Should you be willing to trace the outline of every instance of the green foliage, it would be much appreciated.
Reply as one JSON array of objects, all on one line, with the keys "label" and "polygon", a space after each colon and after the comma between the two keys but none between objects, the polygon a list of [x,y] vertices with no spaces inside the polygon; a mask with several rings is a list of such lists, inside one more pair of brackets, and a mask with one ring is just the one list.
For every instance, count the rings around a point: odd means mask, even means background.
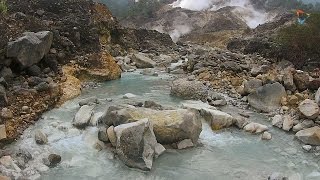
[{"label": "green foliage", "polygon": [[320,54],[320,48],[319,44],[320,40],[320,13],[313,13],[307,20],[304,25],[294,24],[288,27],[281,29],[276,40],[281,44],[283,49],[282,49],[286,57],[298,66],[303,66],[309,61],[318,61]]},{"label": "green foliage", "polygon": [[6,14],[8,10],[6,2],[6,0],[0,0],[0,14]]}]

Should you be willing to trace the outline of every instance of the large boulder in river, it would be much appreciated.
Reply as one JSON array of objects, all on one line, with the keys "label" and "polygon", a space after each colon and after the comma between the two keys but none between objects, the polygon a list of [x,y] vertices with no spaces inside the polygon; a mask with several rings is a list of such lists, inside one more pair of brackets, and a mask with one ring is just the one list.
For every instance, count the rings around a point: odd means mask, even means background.
[{"label": "large boulder in river", "polygon": [[233,125],[235,121],[235,119],[230,115],[224,112],[216,110],[205,108],[204,108],[200,110],[201,114],[204,118],[210,125],[213,130],[221,130],[219,129],[227,128]]},{"label": "large boulder in river", "polygon": [[195,143],[196,143],[202,130],[202,125],[201,121],[198,117],[196,112],[185,109],[171,110],[156,110],[145,108],[125,108],[109,107],[107,115],[106,124],[109,126],[113,125],[115,126],[126,123],[134,122],[144,118],[148,118],[154,125],[154,132],[156,136],[158,142],[162,144],[170,144],[179,142],[185,139],[191,139]]},{"label": "large boulder in river", "polygon": [[24,33],[24,36],[14,41],[8,43],[7,52],[7,57],[15,58],[22,68],[25,68],[30,67],[35,64],[39,62],[49,51],[52,43],[53,37],[53,33],[49,31],[43,31],[36,33],[32,32],[28,32]]},{"label": "large boulder in river", "polygon": [[151,170],[153,162],[153,159],[155,155],[155,148],[157,144],[157,141],[153,131],[153,127],[151,122],[147,119],[143,119],[136,122],[125,124],[120,125],[114,128],[115,133],[117,138],[116,147],[116,152],[119,156],[122,161],[128,166],[134,168],[138,168],[142,170]]},{"label": "large boulder in river", "polygon": [[195,81],[188,81],[188,79],[183,79],[185,78],[181,79],[178,79],[172,82],[171,89],[171,95],[175,96],[188,100],[199,100],[206,101],[206,100],[208,96],[208,90],[207,88],[202,82],[194,80]]},{"label": "large boulder in river", "polygon": [[286,97],[286,92],[284,87],[279,83],[277,83],[279,82],[271,84],[267,84],[261,87],[257,88],[257,90],[249,95],[248,97],[248,101],[251,106],[255,108],[264,112],[269,112],[278,109],[280,106],[282,97]]},{"label": "large boulder in river", "polygon": [[309,119],[314,119],[318,117],[319,115],[319,108],[318,104],[313,101],[314,100],[307,99],[303,101],[299,104],[299,110],[303,115]]},{"label": "large boulder in river", "polygon": [[306,144],[319,146],[320,144],[320,127],[316,126],[314,127],[302,130],[298,132],[297,132],[295,136],[301,141]]},{"label": "large boulder in river", "polygon": [[144,54],[142,53],[137,53],[139,54],[135,54],[132,56],[132,60],[136,63],[137,68],[152,68],[156,66],[156,62],[152,60]]},{"label": "large boulder in river", "polygon": [[83,128],[87,126],[88,125],[89,125],[90,120],[93,115],[93,112],[94,106],[83,105],[76,114],[73,120],[73,125],[79,128]]}]

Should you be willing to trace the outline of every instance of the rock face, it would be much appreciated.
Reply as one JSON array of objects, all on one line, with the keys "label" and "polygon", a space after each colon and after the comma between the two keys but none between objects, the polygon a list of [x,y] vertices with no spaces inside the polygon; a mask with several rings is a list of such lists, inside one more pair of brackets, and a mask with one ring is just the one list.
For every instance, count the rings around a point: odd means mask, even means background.
[{"label": "rock face", "polygon": [[137,64],[135,65],[139,68],[151,68],[155,67],[156,63],[144,54],[142,53],[137,53],[139,54],[134,54],[132,58],[132,60]]},{"label": "rock face", "polygon": [[295,136],[301,141],[306,144],[319,146],[320,144],[320,127],[316,126],[311,128],[310,128],[297,132]]},{"label": "rock face", "polygon": [[279,108],[280,107],[281,99],[282,97],[286,96],[286,92],[284,87],[279,83],[275,83],[271,84],[268,84],[263,86],[259,88],[248,96],[248,101],[251,106],[255,108],[264,112],[269,112]]},{"label": "rock face", "polygon": [[307,99],[303,101],[299,104],[299,108],[298,106],[300,112],[305,116],[310,119],[314,119],[318,117],[319,115],[319,108],[318,104],[317,104],[313,101],[309,99]]},{"label": "rock face", "polygon": [[91,106],[85,105],[83,106],[82,106],[76,114],[73,120],[73,125],[79,128],[83,128],[87,126],[88,125],[93,114],[93,110],[94,106]]},{"label": "rock face", "polygon": [[219,130],[221,129],[230,127],[234,122],[234,118],[230,115],[226,113],[216,110],[209,109],[205,108],[204,107],[201,111],[201,115],[203,116],[206,121],[208,121],[211,126],[212,129],[215,130]]},{"label": "rock face", "polygon": [[186,109],[170,110],[163,110],[161,111],[144,108],[122,108],[110,107],[107,114],[107,119],[106,121],[107,125],[118,125],[130,122],[133,122],[141,119],[148,118],[154,125],[154,132],[158,142],[162,144],[170,144],[179,142],[185,139],[191,139],[195,143],[196,143],[202,130],[202,124],[196,113],[192,111]]},{"label": "rock face", "polygon": [[199,100],[206,101],[208,95],[208,91],[207,88],[202,82],[198,81],[189,81],[186,79],[178,79],[172,82],[171,91],[171,95],[172,95],[188,100]]},{"label": "rock face", "polygon": [[138,168],[142,170],[151,170],[153,162],[153,159],[155,155],[155,148],[157,144],[157,141],[153,131],[153,127],[151,122],[147,119],[143,119],[136,122],[125,124],[120,125],[114,128],[115,133],[117,138],[116,152],[119,156],[122,161],[128,166],[134,168]]},{"label": "rock face", "polygon": [[30,32],[24,33],[24,36],[16,40],[8,43],[7,53],[7,57],[16,58],[17,61],[21,66],[23,68],[31,67],[34,64],[38,63],[44,56],[46,54],[49,52],[52,43],[53,37],[53,33],[49,31],[43,31],[41,32],[36,33]]}]

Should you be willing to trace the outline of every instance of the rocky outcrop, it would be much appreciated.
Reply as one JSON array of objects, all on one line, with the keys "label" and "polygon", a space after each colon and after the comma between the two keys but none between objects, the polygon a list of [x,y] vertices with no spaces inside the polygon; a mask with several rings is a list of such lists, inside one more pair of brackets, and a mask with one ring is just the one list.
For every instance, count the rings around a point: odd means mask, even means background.
[{"label": "rocky outcrop", "polygon": [[24,33],[24,36],[20,38],[15,41],[9,42],[7,48],[7,57],[14,58],[16,59],[18,64],[23,68],[27,68],[37,63],[49,52],[53,39],[53,33],[49,31],[41,31],[43,32],[39,32],[35,33],[31,32]]},{"label": "rocky outcrop", "polygon": [[179,142],[185,139],[191,139],[195,144],[199,137],[202,127],[201,121],[195,112],[186,109],[170,110],[161,110],[163,111],[149,109],[145,108],[124,108],[110,107],[107,114],[107,125],[115,125],[115,126],[126,123],[137,121],[141,119],[146,118],[150,120],[154,125],[154,131],[157,141],[162,144],[170,144]]},{"label": "rocky outcrop", "polygon": [[186,79],[178,79],[174,81],[173,80],[171,87],[171,95],[175,96],[188,100],[199,100],[206,101],[206,100],[208,96],[208,90],[207,88],[202,82],[198,81],[189,81]]},{"label": "rocky outcrop", "polygon": [[248,101],[251,106],[255,108],[264,112],[269,112],[274,110],[280,108],[281,99],[286,96],[286,92],[284,87],[279,83],[275,83],[273,84],[268,84],[263,86],[259,88],[248,96]]},{"label": "rocky outcrop", "polygon": [[155,156],[155,150],[157,143],[157,141],[153,131],[153,126],[151,122],[147,119],[143,119],[135,122],[120,125],[114,128],[115,133],[117,138],[116,145],[116,153],[125,164],[130,167],[137,168],[144,170],[151,170],[153,163],[153,159]]},{"label": "rocky outcrop", "polygon": [[320,127],[316,126],[311,128],[310,128],[297,132],[295,136],[301,141],[306,144],[319,146],[320,144]]}]

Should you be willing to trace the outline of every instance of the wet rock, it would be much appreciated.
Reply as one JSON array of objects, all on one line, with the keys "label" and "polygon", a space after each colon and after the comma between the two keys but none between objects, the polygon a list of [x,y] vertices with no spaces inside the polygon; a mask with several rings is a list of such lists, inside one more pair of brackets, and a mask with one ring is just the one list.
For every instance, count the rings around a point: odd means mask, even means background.
[{"label": "wet rock", "polygon": [[319,88],[316,93],[315,96],[315,100],[319,107],[320,105],[320,88]]},{"label": "wet rock", "polygon": [[[202,125],[201,121],[196,112],[185,109],[169,110],[162,110],[162,111],[145,108],[124,108],[110,107],[107,114],[107,125],[117,125],[139,120],[139,119],[144,118],[148,118],[154,125],[154,132],[156,136],[158,142],[162,144],[170,144],[179,142],[185,139],[191,139],[195,143],[196,143],[202,130]],[[110,138],[108,134],[109,140]]]},{"label": "wet rock", "polygon": [[296,86],[299,91],[303,91],[307,89],[308,88],[309,76],[307,73],[301,71],[297,71],[294,75],[293,78],[295,79],[293,79]]},{"label": "wet rock", "polygon": [[144,107],[147,108],[153,109],[156,110],[162,110],[163,109],[162,105],[155,103],[157,102],[151,101],[145,101],[144,103]]},{"label": "wet rock", "polygon": [[3,107],[7,106],[8,104],[8,100],[6,92],[5,87],[4,88],[1,84],[0,86],[0,106]]},{"label": "wet rock", "polygon": [[256,91],[256,89],[262,86],[262,81],[257,79],[251,79],[253,80],[245,81],[244,84],[244,92],[246,95],[252,93]]},{"label": "wet rock", "polygon": [[98,124],[103,122],[106,118],[106,112],[95,112],[92,116],[90,120],[90,123],[88,123],[92,126],[97,126]]},{"label": "wet rock", "polygon": [[6,130],[6,126],[4,125],[0,125],[0,140],[6,139],[7,137]]},{"label": "wet rock", "polygon": [[308,152],[311,151],[312,147],[313,146],[307,145],[302,146],[303,149]]},{"label": "wet rock", "polygon": [[61,156],[57,154],[50,154],[48,157],[43,160],[44,164],[48,166],[49,167],[54,167],[58,165],[61,161]]},{"label": "wet rock", "polygon": [[73,125],[78,128],[84,128],[88,125],[93,114],[93,112],[94,106],[91,106],[86,105],[82,106],[76,114],[73,120]]},{"label": "wet rock", "polygon": [[36,130],[35,133],[35,139],[36,143],[42,145],[48,143],[47,135],[45,134],[40,130]]},{"label": "wet rock", "polygon": [[124,99],[131,99],[136,97],[137,96],[131,93],[128,93],[124,95],[123,98]]},{"label": "wet rock", "polygon": [[107,130],[107,135],[109,140],[114,147],[115,147],[117,142],[117,138],[115,133],[114,130],[114,126],[110,126]]},{"label": "wet rock", "polygon": [[208,95],[208,91],[207,88],[202,82],[198,81],[189,81],[186,79],[178,79],[172,82],[171,91],[171,95],[175,96],[180,97],[187,100],[199,100],[206,101]]},{"label": "wet rock", "polygon": [[109,139],[107,133],[107,129],[105,128],[100,128],[98,132],[98,139],[103,142],[109,142]]},{"label": "wet rock", "polygon": [[259,134],[257,133],[261,133],[268,130],[268,127],[265,125],[260,124],[258,123],[254,123],[252,122],[250,123],[244,127],[244,130],[247,132]]},{"label": "wet rock", "polygon": [[27,71],[28,75],[33,76],[39,76],[41,73],[41,69],[36,65],[32,65],[31,67],[27,68]]},{"label": "wet rock", "polygon": [[303,115],[309,119],[316,119],[319,115],[319,108],[318,104],[316,104],[313,100],[307,99],[303,101],[299,104],[299,110]]},{"label": "wet rock", "polygon": [[306,144],[312,145],[316,145],[319,146],[320,144],[320,127],[316,126],[314,127],[302,130],[298,132],[297,132],[295,136],[301,141]]},{"label": "wet rock", "polygon": [[235,121],[233,117],[230,115],[221,111],[211,109],[203,108],[200,113],[209,124],[213,130],[219,130],[225,128],[227,128],[233,125],[234,121]]},{"label": "wet rock", "polygon": [[272,138],[272,137],[271,133],[270,133],[266,131],[262,134],[261,139],[264,140],[271,140]]},{"label": "wet rock", "polygon": [[44,56],[46,54],[49,52],[52,43],[53,37],[53,33],[49,31],[43,31],[38,33],[28,32],[24,33],[24,36],[14,41],[8,43],[7,50],[7,57],[11,57],[16,59],[15,60],[23,67],[21,68],[26,68],[31,66],[39,62]]},{"label": "wet rock", "polygon": [[281,99],[286,96],[286,92],[284,87],[279,83],[277,82],[278,83],[268,84],[258,88],[255,92],[251,93],[248,97],[248,101],[251,106],[255,108],[264,112],[269,112],[277,109],[280,108]]},{"label": "wet rock", "polygon": [[178,149],[181,149],[179,150],[184,149],[190,148],[195,146],[194,145],[193,142],[189,139],[186,139],[182,141],[177,144]]},{"label": "wet rock", "polygon": [[156,66],[156,62],[155,62],[148,57],[143,53],[137,53],[139,54],[134,54],[132,58],[132,60],[137,64],[135,65],[139,68],[152,68]]},{"label": "wet rock", "polygon": [[1,111],[1,118],[6,119],[12,119],[13,118],[13,114],[11,110],[7,108],[3,108]]},{"label": "wet rock", "polygon": [[153,127],[151,122],[147,119],[143,119],[136,122],[120,125],[114,128],[117,139],[116,151],[120,158],[127,166],[140,169],[145,171],[151,170],[153,163],[153,159],[155,156],[155,148],[157,144],[156,138],[153,132]]},{"label": "wet rock", "polygon": [[290,130],[293,126],[294,122],[292,118],[288,115],[284,115],[286,116],[283,116],[284,122],[283,120],[283,125],[282,129],[286,131],[290,131]]},{"label": "wet rock", "polygon": [[99,104],[99,100],[95,97],[89,97],[91,98],[84,99],[80,101],[79,102],[79,106],[90,105]]},{"label": "wet rock", "polygon": [[272,125],[278,127],[278,128],[282,128],[284,120],[281,115],[275,115],[272,119]]}]

